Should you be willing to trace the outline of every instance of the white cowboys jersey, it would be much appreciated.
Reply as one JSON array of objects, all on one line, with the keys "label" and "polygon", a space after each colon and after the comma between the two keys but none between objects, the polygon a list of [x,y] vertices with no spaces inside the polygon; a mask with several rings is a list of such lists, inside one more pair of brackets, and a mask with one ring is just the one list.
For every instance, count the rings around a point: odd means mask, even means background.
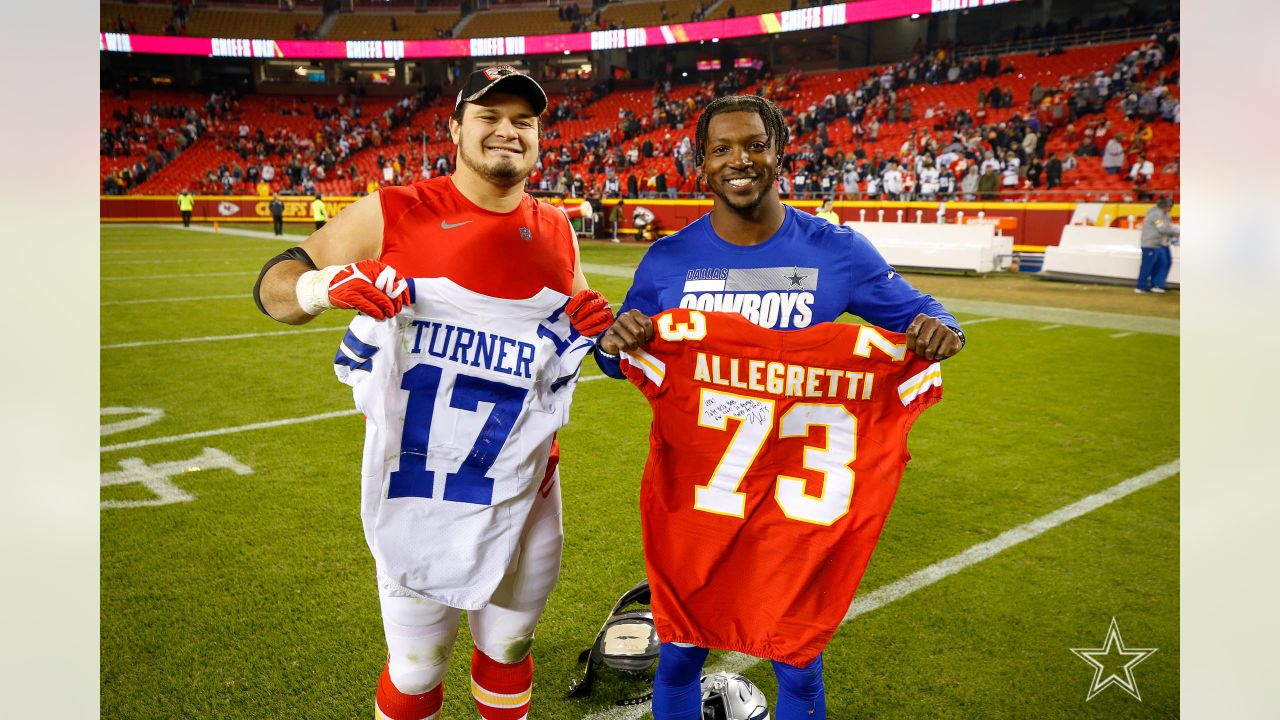
[{"label": "white cowboys jersey", "polygon": [[532,298],[513,301],[477,294],[445,278],[409,279],[411,301],[398,316],[381,322],[360,314],[352,321],[334,360],[339,379],[352,386],[356,406],[366,417],[361,512],[365,535],[381,577],[411,593],[466,611],[485,607],[514,555],[526,519],[546,469],[555,432],[567,422],[579,366],[594,341],[576,334],[563,310],[569,297],[545,288]]}]

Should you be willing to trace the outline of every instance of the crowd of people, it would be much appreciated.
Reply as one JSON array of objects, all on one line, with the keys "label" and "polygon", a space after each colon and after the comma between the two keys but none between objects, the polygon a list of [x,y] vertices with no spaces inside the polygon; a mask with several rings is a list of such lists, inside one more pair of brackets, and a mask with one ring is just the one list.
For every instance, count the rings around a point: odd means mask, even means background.
[{"label": "crowd of people", "polygon": [[[146,109],[139,111],[131,105],[113,110],[110,118],[115,124],[109,127],[105,117],[100,132],[100,156],[108,159],[136,157],[134,161],[117,168],[103,179],[102,193],[109,195],[124,195],[155,174],[184,150],[197,141],[215,121],[227,118],[233,106],[225,95],[214,92],[201,108],[179,103],[173,104],[151,102]],[[167,128],[163,120],[175,120]]]},{"label": "crowd of people", "polygon": [[[694,173],[689,140],[690,120],[715,97],[741,92],[756,92],[782,106],[795,141],[784,155],[778,179],[783,197],[909,200],[986,200],[1013,191],[1054,190],[1083,157],[1100,157],[1105,172],[1127,178],[1139,196],[1146,196],[1157,175],[1179,173],[1178,159],[1157,166],[1146,155],[1159,125],[1179,122],[1176,72],[1161,71],[1178,50],[1177,30],[1169,26],[1150,41],[1121,55],[1110,67],[1033,86],[1026,97],[1017,97],[1002,77],[1016,69],[998,57],[956,58],[945,50],[925,52],[867,75],[861,82],[830,90],[821,101],[802,107],[789,102],[802,79],[797,69],[780,76],[753,70],[730,70],[699,84],[694,92],[674,96],[670,80],[655,82],[649,110],[623,106],[611,126],[575,137],[562,137],[556,123],[590,117],[592,105],[612,92],[611,80],[559,96],[547,111],[543,154],[529,181],[531,190],[594,198],[688,197],[702,192]],[[375,117],[366,117],[358,95],[339,95],[335,106],[284,100],[270,107],[274,114],[312,116],[320,125],[312,134],[281,127],[253,127],[240,118],[238,100],[229,95],[214,95],[204,109],[151,107],[150,111],[124,113],[114,128],[102,130],[102,155],[141,154],[138,161],[105,179],[103,193],[127,193],[211,128],[218,150],[233,151],[240,159],[208,169],[197,188],[202,193],[314,194],[325,179],[343,179],[355,195],[452,172],[445,117],[409,124],[410,119],[440,91],[434,88],[405,98]],[[974,106],[951,109],[942,101],[917,107],[905,89],[914,84],[982,80]],[[377,172],[365,178],[352,157],[366,148],[378,149]],[[1114,102],[1136,129],[1119,133],[1103,111]],[[880,134],[891,125],[899,137],[904,125],[909,129],[899,148],[885,148]],[[163,131],[154,128],[155,117],[172,117],[177,112],[186,122]],[[989,120],[991,109],[1015,109],[1004,121]],[[394,135],[398,150],[384,154]]]},{"label": "crowd of people", "polygon": [[[1056,85],[1034,84],[1027,98],[1015,98],[1011,89],[997,81],[1013,67],[996,57],[953,61],[942,53],[916,57],[869,75],[861,84],[828,93],[821,101],[796,112],[783,110],[796,142],[784,155],[778,178],[782,197],[799,199],[828,198],[903,200],[990,200],[1010,191],[1052,190],[1061,186],[1064,174],[1077,166],[1081,157],[1104,154],[1096,143],[1108,145],[1102,167],[1129,178],[1138,197],[1148,196],[1156,169],[1145,154],[1159,122],[1178,123],[1177,99],[1168,86],[1177,82],[1177,75],[1159,72],[1177,48],[1177,34],[1171,30],[1118,58],[1111,68],[1083,76],[1063,76]],[[713,98],[754,86],[754,79],[740,71],[725,73],[718,82],[704,82],[696,93],[679,102],[669,99],[670,84],[655,85],[652,114],[622,108],[614,125],[547,151],[529,184],[538,190],[592,198],[647,198],[692,195],[701,191],[692,170],[685,121]],[[918,109],[901,89],[915,83],[971,80],[980,76],[996,81],[980,89],[975,109],[948,109],[944,101]],[[1143,115],[1134,131],[1118,137],[1102,112],[1109,101],[1127,94],[1157,99],[1155,114]],[[783,76],[763,75],[754,90],[784,106],[800,77],[795,70]],[[877,147],[881,128],[895,123],[913,127],[897,151]],[[832,142],[831,129],[843,119],[849,123],[853,145]],[[988,109],[1018,108],[1008,120],[988,121]],[[672,158],[672,171],[659,170],[646,161],[655,156]],[[1071,151],[1049,151],[1050,137],[1058,137]],[[1177,157],[1158,171],[1177,175]],[[587,172],[574,174],[573,167],[587,167]]]},{"label": "crowd of people", "polygon": [[[101,130],[101,156],[140,155],[138,161],[107,175],[103,182],[103,194],[125,194],[146,180],[198,138],[208,133],[217,151],[234,153],[237,158],[207,169],[193,186],[200,194],[257,194],[316,195],[319,183],[327,179],[350,179],[352,187],[361,192],[370,192],[382,184],[406,184],[414,179],[406,153],[398,152],[389,157],[380,152],[376,160],[378,176],[363,178],[353,156],[365,148],[380,148],[390,143],[392,132],[407,123],[423,105],[438,95],[438,89],[429,88],[403,98],[374,117],[366,117],[359,94],[340,94],[332,106],[313,102],[309,107],[299,99],[275,101],[268,106],[267,116],[310,115],[319,124],[313,133],[298,132],[283,125],[268,127],[250,125],[234,92],[214,93],[202,108],[153,105],[141,113],[131,106],[117,113],[117,126]],[[156,127],[156,117],[178,117],[182,123],[162,131]],[[434,141],[443,140],[443,123],[437,119]]]}]

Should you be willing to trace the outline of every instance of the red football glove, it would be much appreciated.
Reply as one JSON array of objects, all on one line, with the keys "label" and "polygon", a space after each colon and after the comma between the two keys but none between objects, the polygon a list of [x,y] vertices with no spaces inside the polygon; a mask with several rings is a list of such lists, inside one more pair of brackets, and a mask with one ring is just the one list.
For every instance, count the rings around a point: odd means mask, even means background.
[{"label": "red football glove", "polygon": [[379,320],[394,316],[403,306],[408,298],[406,280],[393,268],[377,260],[368,259],[344,266],[331,280],[328,287],[328,298],[333,307],[353,309]]},{"label": "red football glove", "polygon": [[330,266],[318,271],[305,272],[299,279],[297,290],[299,305],[308,313],[314,315],[330,308],[354,309],[379,320],[395,316],[408,300],[407,283],[395,269],[377,260],[368,259],[342,266]]},{"label": "red football glove", "polygon": [[576,294],[567,304],[565,312],[569,315],[572,325],[577,332],[584,336],[594,336],[604,332],[614,321],[614,315],[609,306],[608,300],[599,292],[589,289],[584,289]]}]

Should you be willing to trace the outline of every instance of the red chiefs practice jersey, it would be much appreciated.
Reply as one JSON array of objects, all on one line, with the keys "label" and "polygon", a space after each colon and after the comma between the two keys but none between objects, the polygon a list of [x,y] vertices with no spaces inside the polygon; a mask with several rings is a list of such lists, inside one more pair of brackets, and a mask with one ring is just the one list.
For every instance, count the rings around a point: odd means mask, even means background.
[{"label": "red chiefs practice jersey", "polygon": [[419,278],[446,277],[468,289],[487,296],[509,299],[531,298],[544,287],[572,296],[574,256],[572,227],[562,212],[525,194],[515,212],[497,213],[481,208],[465,198],[447,175],[399,187],[382,188],[380,194],[384,223],[381,261],[394,268],[404,277]]},{"label": "red chiefs practice jersey", "polygon": [[906,351],[904,335],[869,326],[829,323],[789,332],[762,329],[738,314],[676,309],[655,316],[655,338],[645,349],[623,356],[623,373],[647,395],[653,411],[649,455],[640,492],[643,536],[655,623],[661,640],[734,650],[799,666],[809,663],[823,650],[846,613],[881,532],[909,457],[906,437],[917,415],[942,397],[940,366]]}]

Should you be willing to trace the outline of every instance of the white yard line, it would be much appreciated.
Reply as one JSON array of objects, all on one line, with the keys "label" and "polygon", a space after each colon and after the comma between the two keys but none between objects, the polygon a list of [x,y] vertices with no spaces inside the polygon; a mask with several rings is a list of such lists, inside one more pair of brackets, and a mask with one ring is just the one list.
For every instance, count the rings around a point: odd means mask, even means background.
[{"label": "white yard line", "polygon": [[1089,311],[1041,306],[958,299],[938,297],[939,301],[952,313],[964,313],[1046,323],[1051,323],[1174,336],[1179,336],[1179,321],[1175,319],[1117,313]]},{"label": "white yard line", "polygon": [[614,277],[632,278],[636,267],[624,265],[614,265],[595,263],[581,263],[582,270],[586,273],[589,273]]},{"label": "white yard line", "polygon": [[193,225],[189,227],[184,227],[180,224],[116,224],[102,224],[101,228],[114,227],[145,228],[159,228],[172,230],[213,234],[219,234],[295,243],[305,239],[306,235],[286,233],[281,236],[276,236],[272,231],[262,231],[234,228],[221,227],[216,232],[211,226],[203,225]]},{"label": "white yard line", "polygon": [[1116,338],[1114,339],[1122,338],[1134,335],[1134,332],[1122,332],[1120,333],[1116,333],[1109,336],[1111,338]]},{"label": "white yard line", "polygon": [[[1007,531],[988,541],[977,544],[955,555],[875,590],[856,597],[845,616],[844,622],[887,605],[973,565],[988,559],[1007,549],[1146,487],[1178,474],[1181,460],[1175,460],[1136,476]],[[613,707],[585,716],[584,720],[636,720],[651,709],[650,702],[635,706]],[[712,669],[740,672],[760,661],[756,658],[738,653],[729,653]]]},{"label": "white yard line", "polygon": [[100,453],[150,446],[200,438],[224,435],[254,430],[267,429],[328,419],[358,414],[358,410],[350,409],[302,417],[285,419],[183,434],[174,436],[162,437],[108,445],[100,447]]},{"label": "white yard line", "polygon": [[[194,263],[190,258],[180,257],[172,257],[161,259],[130,259],[100,260],[99,264],[101,268],[146,265],[190,265]],[[221,257],[201,262],[205,264],[229,264]],[[240,258],[237,262],[245,263],[262,256],[262,251],[258,250],[256,254],[250,259]]]},{"label": "white yard line", "polygon": [[184,302],[238,299],[247,300],[251,297],[248,293],[240,293],[236,294],[208,296],[166,298],[156,298],[125,300],[101,301],[99,306],[146,304],[157,303]]},{"label": "white yard line", "polygon": [[1000,317],[981,317],[976,319],[960,321],[962,326],[966,326],[1000,320]]},{"label": "white yard line", "polygon": [[1064,326],[1060,324],[1052,324],[1050,325],[1041,326],[1041,327],[1037,329],[1041,331],[1057,329]]},{"label": "white yard line", "polygon": [[233,272],[221,272],[199,273],[142,275],[100,276],[100,280],[113,281],[131,281],[165,279],[183,279],[213,277],[244,276],[257,276],[260,271],[235,271]]},{"label": "white yard line", "polygon": [[[285,426],[312,422],[351,415],[358,414],[357,409],[336,411],[307,416],[269,421],[176,435],[101,446],[100,453],[164,444],[206,437],[218,436],[262,429],[268,429]],[[602,374],[584,377],[579,380],[579,384],[609,377]]]},{"label": "white yard line", "polygon": [[100,346],[100,350],[128,348],[163,345],[217,341],[248,339],[254,338],[329,331],[337,335],[344,331],[345,325],[336,327],[321,327],[311,328],[230,335],[197,337],[120,343]]}]

